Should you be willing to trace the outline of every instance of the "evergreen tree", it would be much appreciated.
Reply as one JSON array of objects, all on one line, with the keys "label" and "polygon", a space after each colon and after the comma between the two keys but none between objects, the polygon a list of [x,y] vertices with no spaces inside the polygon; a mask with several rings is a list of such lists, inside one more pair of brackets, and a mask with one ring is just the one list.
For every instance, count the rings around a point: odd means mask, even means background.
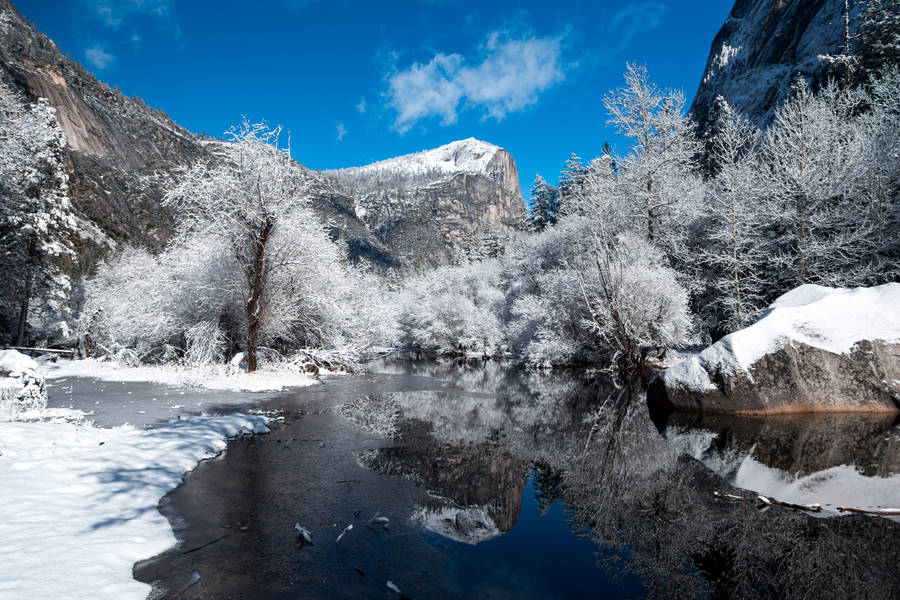
[{"label": "evergreen tree", "polygon": [[560,176],[560,183],[558,189],[558,203],[564,212],[566,207],[573,199],[583,192],[588,173],[588,168],[583,165],[580,158],[575,153],[571,153]]},{"label": "evergreen tree", "polygon": [[62,322],[58,334],[67,335],[68,297],[72,285],[65,271],[66,264],[75,258],[72,239],[77,227],[73,209],[68,198],[67,177],[64,162],[64,136],[55,116],[55,111],[44,98],[28,106],[4,85],[0,84],[0,270],[4,275],[0,288],[0,303],[15,313],[7,316],[7,327],[14,325],[13,340],[17,346],[27,343],[29,322],[38,316]]},{"label": "evergreen tree", "polygon": [[900,0],[868,0],[864,9],[859,16],[860,22],[858,34],[858,50],[861,60],[862,72],[869,75],[900,64]]},{"label": "evergreen tree", "polygon": [[537,175],[534,181],[531,192],[531,208],[530,215],[531,229],[534,231],[542,231],[548,227],[554,225],[558,221],[559,201],[559,190],[555,187],[547,183],[542,176]]}]

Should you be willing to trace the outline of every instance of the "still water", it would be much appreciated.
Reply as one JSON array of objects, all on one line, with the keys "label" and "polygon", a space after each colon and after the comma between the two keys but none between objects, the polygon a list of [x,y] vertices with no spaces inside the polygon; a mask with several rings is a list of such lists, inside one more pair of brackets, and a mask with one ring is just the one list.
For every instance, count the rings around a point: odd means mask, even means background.
[{"label": "still water", "polygon": [[[650,415],[639,385],[617,389],[601,377],[569,373],[533,373],[496,363],[395,362],[380,364],[368,375],[342,378],[261,401],[261,408],[283,415],[269,435],[232,442],[223,457],[203,463],[159,504],[179,539],[179,547],[136,566],[135,577],[155,585],[154,598],[617,598],[621,597],[802,598],[895,598],[900,596],[900,525],[895,518],[838,515],[837,506],[870,507],[900,505],[900,429],[894,419],[841,417],[760,420]],[[754,503],[715,500],[714,490],[753,498],[758,492],[784,501],[823,504],[823,513],[811,514],[776,506],[761,509]],[[204,412],[246,410],[248,400],[217,404],[215,398],[204,398]],[[294,524],[308,528],[314,544],[303,544]]]}]

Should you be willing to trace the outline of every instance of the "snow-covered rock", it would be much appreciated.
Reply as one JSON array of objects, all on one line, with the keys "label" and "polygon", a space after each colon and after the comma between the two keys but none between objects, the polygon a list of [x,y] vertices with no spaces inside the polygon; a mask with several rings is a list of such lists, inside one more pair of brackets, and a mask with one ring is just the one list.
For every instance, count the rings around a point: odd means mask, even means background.
[{"label": "snow-covered rock", "polygon": [[900,410],[900,283],[891,283],[871,288],[837,289],[805,284],[779,297],[755,324],[726,336],[708,348],[661,373],[651,385],[649,396],[652,402],[677,409],[702,412],[769,413],[835,411],[883,412]]},{"label": "snow-covered rock", "polygon": [[27,413],[34,413],[45,408],[47,403],[47,395],[44,384],[44,379],[38,371],[37,363],[31,358],[15,350],[1,350],[0,355],[0,422],[16,420],[20,416]]}]

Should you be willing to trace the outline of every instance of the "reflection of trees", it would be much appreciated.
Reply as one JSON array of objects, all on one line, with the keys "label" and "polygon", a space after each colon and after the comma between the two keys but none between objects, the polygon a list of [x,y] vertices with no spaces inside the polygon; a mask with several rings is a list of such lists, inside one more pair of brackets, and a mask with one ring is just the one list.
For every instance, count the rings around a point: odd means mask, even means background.
[{"label": "reflection of trees", "polygon": [[727,483],[699,463],[666,444],[650,421],[642,392],[627,392],[588,414],[580,431],[545,438],[556,442],[541,453],[562,472],[563,497],[569,507],[576,530],[586,530],[600,546],[601,559],[643,579],[648,597],[758,598],[893,597],[900,580],[891,559],[900,534],[898,524],[883,519],[859,518],[820,519],[783,509],[770,509],[762,513],[749,503],[719,503],[711,497],[713,489],[728,489]]},{"label": "reflection of trees", "polygon": [[[647,597],[778,598],[892,598],[900,587],[900,574],[894,565],[900,525],[894,521],[859,516],[822,519],[774,506],[761,512],[751,503],[726,503],[713,499],[713,489],[739,494],[723,478],[663,439],[649,417],[643,391],[633,386],[621,390],[566,373],[525,373],[490,362],[485,369],[421,363],[420,369],[438,369],[434,375],[448,382],[443,392],[393,394],[386,406],[399,407],[402,414],[400,443],[394,448],[380,451],[372,467],[383,472],[402,473],[451,498],[461,506],[486,505],[506,508],[495,516],[501,532],[514,525],[525,472],[530,468],[539,507],[546,510],[558,497],[564,500],[572,529],[595,540],[601,560],[643,580]],[[782,446],[785,438],[761,430],[748,431],[747,443],[795,468],[804,468],[799,455]],[[825,429],[799,438],[818,454],[821,440],[840,431],[840,423],[829,423]],[[864,457],[891,448],[880,441]],[[703,433],[699,439],[708,446],[714,435]],[[816,455],[811,461],[843,460]]]}]

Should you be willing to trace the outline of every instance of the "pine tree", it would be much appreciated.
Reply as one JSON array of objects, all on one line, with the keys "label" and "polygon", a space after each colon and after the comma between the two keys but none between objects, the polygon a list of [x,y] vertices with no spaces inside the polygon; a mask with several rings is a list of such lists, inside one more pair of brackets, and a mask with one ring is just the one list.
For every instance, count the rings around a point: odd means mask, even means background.
[{"label": "pine tree", "polygon": [[531,229],[534,231],[542,231],[548,227],[554,225],[558,221],[559,201],[559,192],[557,188],[547,183],[542,176],[537,175],[534,181],[531,192],[531,208],[530,215]]},{"label": "pine tree", "polygon": [[55,116],[55,111],[44,98],[27,106],[6,85],[0,85],[0,210],[0,270],[4,275],[0,288],[3,306],[14,307],[16,315],[7,315],[7,321],[16,323],[13,338],[17,346],[27,342],[29,321],[36,315],[51,318],[65,316],[68,311],[68,296],[71,286],[65,267],[75,256],[71,240],[77,228],[74,211],[67,195],[67,176],[64,164],[64,136]]},{"label": "pine tree", "polygon": [[870,75],[900,64],[900,0],[868,0],[865,9],[859,14],[860,24],[857,36],[858,42],[858,52],[861,58],[862,73]]},{"label": "pine tree", "polygon": [[571,202],[575,197],[582,193],[588,174],[588,168],[583,165],[580,157],[573,153],[571,153],[560,176],[560,182],[558,188],[558,203],[562,211],[566,211],[565,206]]}]

